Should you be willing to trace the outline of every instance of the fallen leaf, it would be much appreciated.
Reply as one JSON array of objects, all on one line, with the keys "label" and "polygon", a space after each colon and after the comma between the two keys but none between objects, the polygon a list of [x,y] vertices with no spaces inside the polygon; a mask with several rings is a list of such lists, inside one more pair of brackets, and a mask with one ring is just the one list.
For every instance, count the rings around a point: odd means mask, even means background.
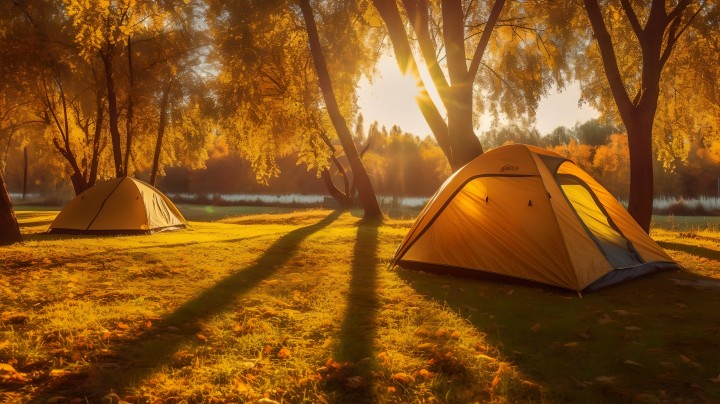
[{"label": "fallen leaf", "polygon": [[16,371],[12,365],[4,363],[0,363],[0,382],[5,383],[23,383],[27,382],[26,374]]},{"label": "fallen leaf", "polygon": [[626,360],[622,363],[629,365],[638,366],[638,367],[642,367],[643,366],[639,363],[635,361],[630,360]]},{"label": "fallen leaf", "polygon": [[123,323],[118,323],[117,326],[119,328],[125,330],[129,328],[129,326],[127,324]]},{"label": "fallen leaf", "polygon": [[458,331],[455,331],[449,336],[454,339],[459,339],[461,335],[462,334]]},{"label": "fallen leaf", "polygon": [[392,386],[388,386],[387,388],[387,392],[389,393],[393,393],[396,392],[396,388]]},{"label": "fallen leaf", "polygon": [[414,382],[416,380],[412,376],[406,373],[397,373],[392,376],[392,380],[399,383],[405,384],[409,384]]},{"label": "fallen leaf", "polygon": [[567,347],[576,347],[580,344],[576,341],[573,341],[571,342],[566,343],[562,346]]},{"label": "fallen leaf", "polygon": [[278,357],[285,359],[287,359],[291,357],[291,351],[288,349],[284,347],[280,349],[280,350],[278,353]]},{"label": "fallen leaf", "polygon": [[202,334],[201,333],[197,333],[196,336],[197,339],[202,342],[207,342],[207,337],[206,337]]},{"label": "fallen leaf", "polygon": [[613,383],[615,379],[615,376],[600,376],[596,377],[596,379],[598,382],[605,383]]},{"label": "fallen leaf", "polygon": [[66,375],[71,373],[71,372],[65,369],[52,369],[49,374],[49,376],[54,378],[58,377],[62,377]]},{"label": "fallen leaf", "polygon": [[236,387],[238,391],[243,393],[248,392],[252,389],[238,377],[237,376],[234,380],[235,387]]},{"label": "fallen leaf", "polygon": [[487,355],[483,354],[476,354],[475,357],[477,358],[486,360],[491,362],[495,362],[496,360],[496,359]]}]

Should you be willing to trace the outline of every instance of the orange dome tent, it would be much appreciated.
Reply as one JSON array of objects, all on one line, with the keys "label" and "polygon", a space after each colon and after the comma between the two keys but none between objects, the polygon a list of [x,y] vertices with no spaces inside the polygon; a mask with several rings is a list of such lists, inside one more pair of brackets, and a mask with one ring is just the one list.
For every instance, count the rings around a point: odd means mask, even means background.
[{"label": "orange dome tent", "polygon": [[509,145],[494,149],[476,158],[448,178],[424,208],[396,253],[393,262],[408,267],[422,269],[439,269],[446,272],[471,273],[483,272],[518,278],[577,291],[599,288],[654,271],[660,268],[677,266],[671,258],[646,234],[625,209],[607,190],[571,161],[553,152],[528,145]]},{"label": "orange dome tent", "polygon": [[145,234],[161,231],[186,228],[187,223],[183,216],[169,199],[157,189],[146,183],[130,177],[123,177],[99,183],[77,196],[67,204],[51,224],[49,229],[49,233],[90,234]]}]

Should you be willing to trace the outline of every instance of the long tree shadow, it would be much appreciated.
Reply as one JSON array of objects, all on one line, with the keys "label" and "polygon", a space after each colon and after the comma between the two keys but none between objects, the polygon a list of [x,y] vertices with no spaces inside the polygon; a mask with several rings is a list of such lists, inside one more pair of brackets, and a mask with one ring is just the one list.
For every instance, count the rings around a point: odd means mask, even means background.
[{"label": "long tree shadow", "polygon": [[362,402],[375,402],[374,388],[370,374],[372,369],[372,359],[374,355],[374,342],[376,334],[376,319],[379,306],[379,298],[377,290],[378,242],[378,224],[361,222],[358,226],[356,241],[354,248],[346,310],[339,334],[339,341],[334,350],[335,365],[331,366],[333,372],[326,386],[329,396],[337,403]]},{"label": "long tree shadow", "polygon": [[[168,363],[181,345],[196,338],[201,322],[228,309],[240,296],[248,292],[283,266],[295,253],[303,240],[327,226],[340,216],[341,211],[334,211],[317,223],[294,230],[281,237],[264,252],[253,265],[237,271],[209,288],[162,318],[158,325],[148,329],[137,337],[114,348],[107,356],[115,363],[110,367],[94,367],[88,377],[79,381],[77,375],[72,375],[58,381],[47,389],[36,394],[36,399],[50,395],[61,395],[67,392],[83,392],[91,399],[100,399],[96,395],[113,390],[120,392],[143,380],[159,367]],[[174,330],[172,334],[167,333],[168,328]]]},{"label": "long tree shadow", "polygon": [[720,261],[720,251],[714,250],[699,246],[673,242],[659,241],[656,243],[665,249],[678,251],[685,252],[690,254],[699,256],[716,261]]},{"label": "long tree shadow", "polygon": [[[462,279],[399,268],[397,274],[427,300],[439,302],[470,322],[503,357],[542,387],[542,401],[559,402],[637,402],[638,397],[652,401],[717,402],[720,398],[720,384],[711,382],[718,375],[720,322],[716,309],[720,303],[720,292],[707,288],[683,286],[674,281],[678,279],[692,285],[709,278],[681,271],[670,271],[640,278],[579,297],[569,293],[515,284]],[[510,392],[509,401],[528,399],[519,391]]]}]

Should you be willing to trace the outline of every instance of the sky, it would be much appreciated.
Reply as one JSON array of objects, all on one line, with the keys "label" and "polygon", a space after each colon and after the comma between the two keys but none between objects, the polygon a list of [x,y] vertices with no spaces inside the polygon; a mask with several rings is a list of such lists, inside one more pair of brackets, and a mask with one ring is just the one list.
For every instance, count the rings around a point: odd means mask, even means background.
[{"label": "sky", "polygon": [[[416,135],[425,136],[430,134],[430,130],[420,112],[414,98],[417,93],[414,79],[401,74],[394,59],[389,56],[385,56],[378,62],[378,71],[372,83],[365,77],[360,80],[358,92],[360,111],[363,115],[366,128],[375,120],[388,129],[396,123],[405,131]],[[582,122],[600,115],[595,109],[588,106],[578,107],[579,87],[577,83],[571,83],[561,92],[550,90],[549,95],[541,100],[538,108],[535,126],[542,136],[559,126],[573,127],[577,122]],[[481,124],[478,134],[490,128],[490,117],[481,117]]]}]

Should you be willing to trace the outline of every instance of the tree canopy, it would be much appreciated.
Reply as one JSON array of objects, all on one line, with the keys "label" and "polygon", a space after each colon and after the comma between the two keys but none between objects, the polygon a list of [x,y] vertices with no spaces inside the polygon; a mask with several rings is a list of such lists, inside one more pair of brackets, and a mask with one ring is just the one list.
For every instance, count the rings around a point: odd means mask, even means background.
[{"label": "tree canopy", "polygon": [[[245,158],[257,183],[271,185],[291,161],[307,170],[337,198],[351,205],[357,191],[368,210],[375,199],[374,187],[390,193],[417,192],[409,181],[416,166],[447,175],[487,149],[511,142],[537,143],[574,156],[603,177],[599,164],[618,174],[627,163],[630,171],[607,181],[629,189],[629,209],[646,229],[655,190],[681,189],[666,174],[707,176],[698,169],[720,161],[720,94],[717,87],[720,49],[720,8],[715,1],[693,0],[476,1],[472,0],[331,1],[291,0],[106,0],[98,2],[71,0],[18,0],[0,4],[0,169],[9,188],[31,186],[49,189],[60,181],[78,194],[102,179],[132,175],[160,184],[168,169],[201,170],[220,153]],[[395,127],[385,131],[363,120],[358,104],[358,81],[364,74],[372,78],[377,60],[392,52],[401,71],[415,77],[420,93],[416,102],[435,139],[420,139]],[[553,87],[563,88],[570,80],[580,82],[581,101],[599,110],[599,119],[541,134],[533,128],[538,101]],[[491,119],[492,130],[479,134],[480,119]]]}]

